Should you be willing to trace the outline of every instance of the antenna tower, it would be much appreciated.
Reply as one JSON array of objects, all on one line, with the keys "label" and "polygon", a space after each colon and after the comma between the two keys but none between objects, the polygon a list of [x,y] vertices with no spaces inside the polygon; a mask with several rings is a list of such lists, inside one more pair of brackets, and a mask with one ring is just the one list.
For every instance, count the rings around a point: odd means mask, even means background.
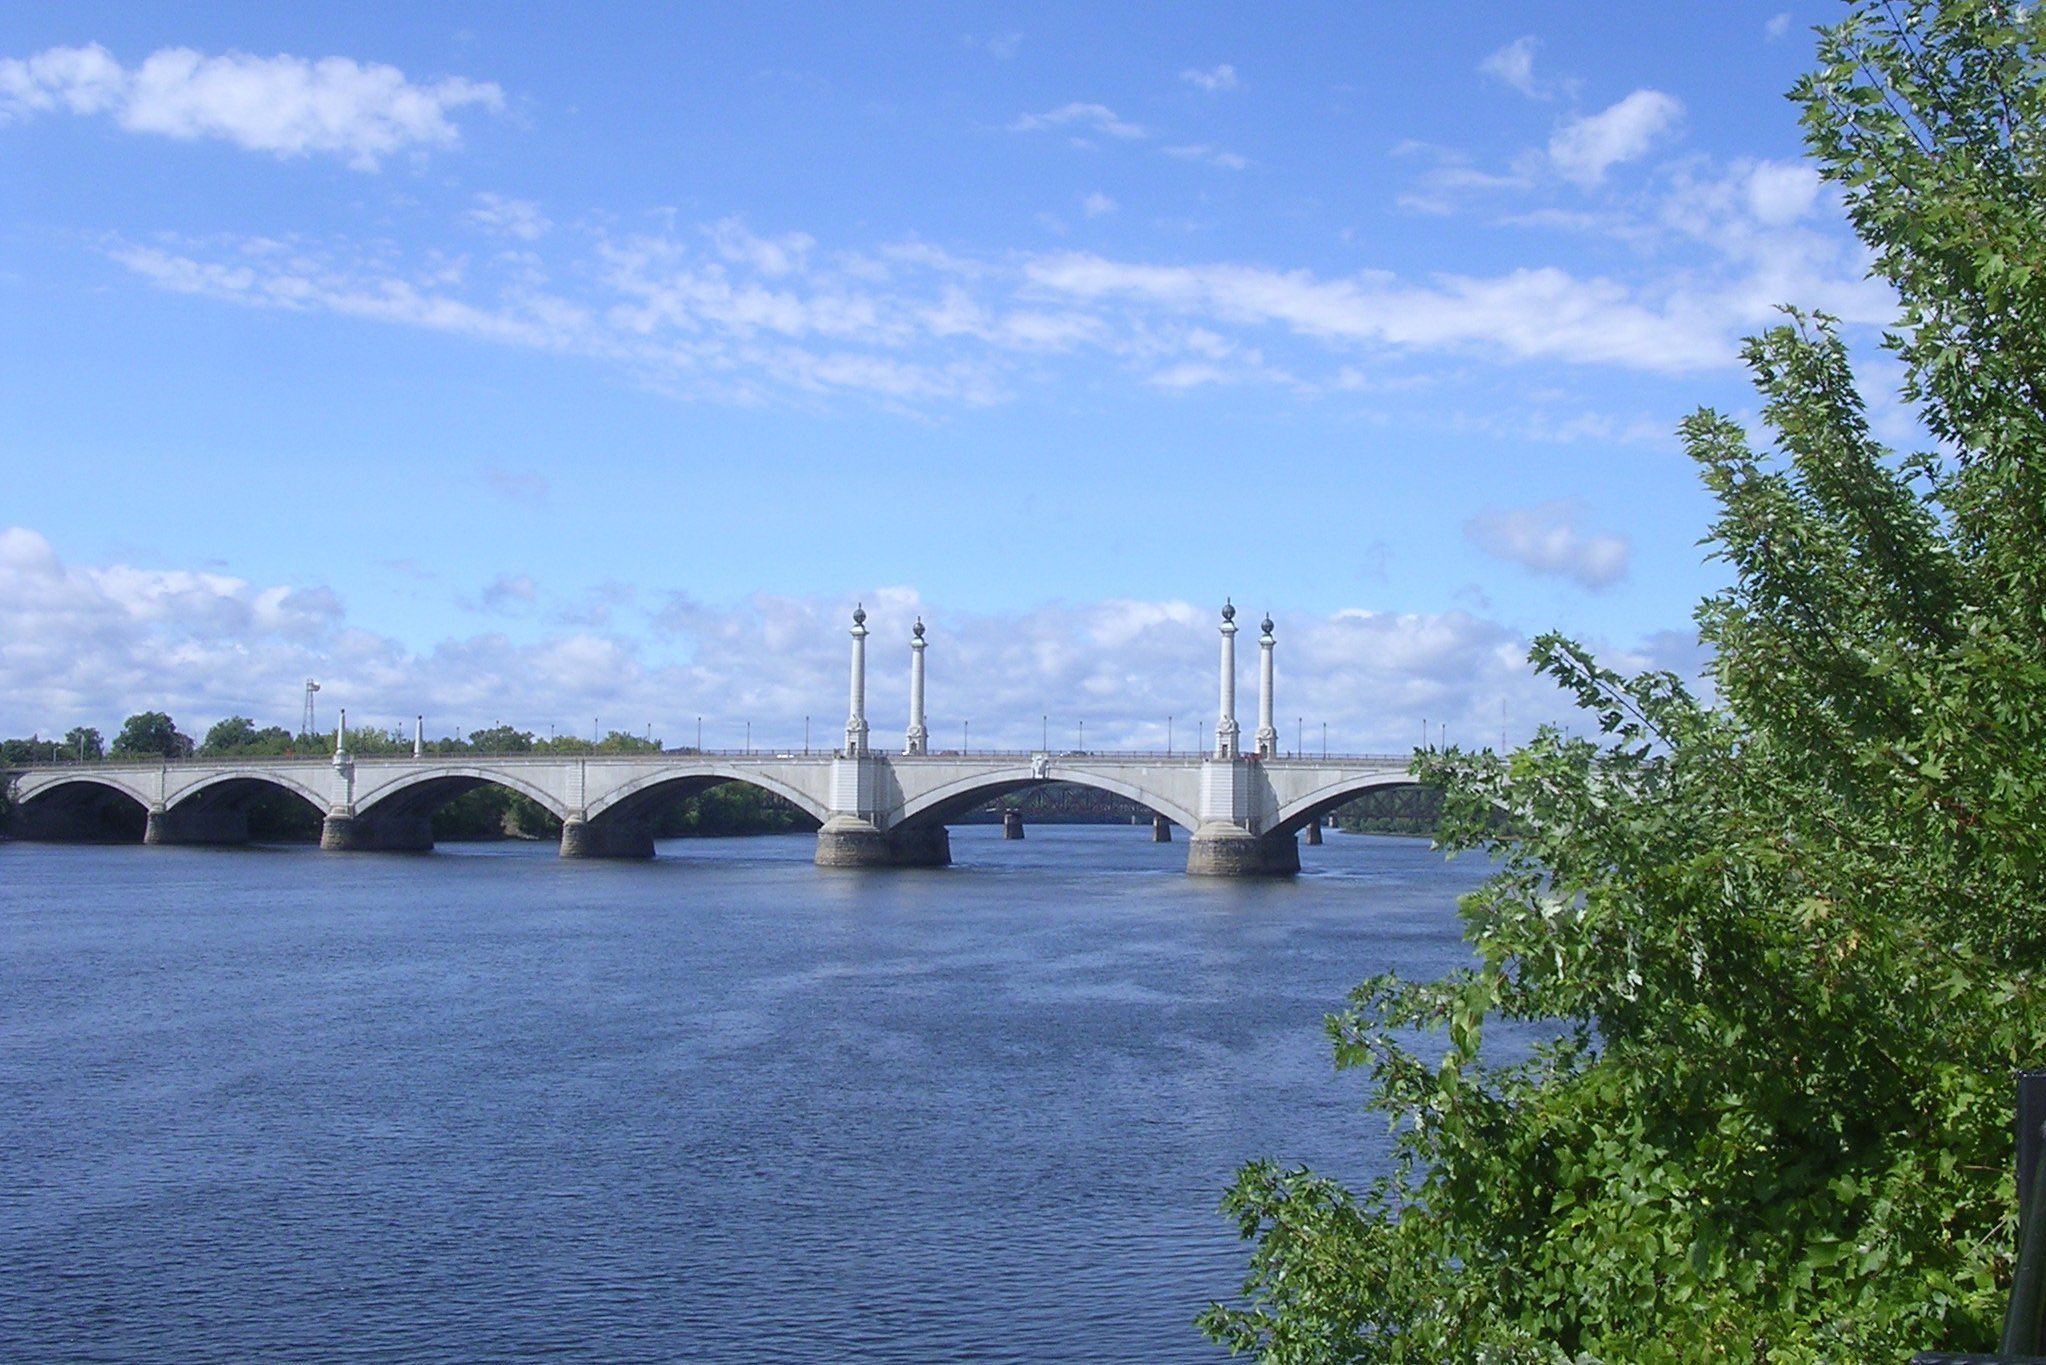
[{"label": "antenna tower", "polygon": [[304,696],[301,725],[299,732],[301,736],[308,736],[317,733],[316,727],[314,695],[321,690],[318,682],[311,678],[307,678],[304,683]]}]

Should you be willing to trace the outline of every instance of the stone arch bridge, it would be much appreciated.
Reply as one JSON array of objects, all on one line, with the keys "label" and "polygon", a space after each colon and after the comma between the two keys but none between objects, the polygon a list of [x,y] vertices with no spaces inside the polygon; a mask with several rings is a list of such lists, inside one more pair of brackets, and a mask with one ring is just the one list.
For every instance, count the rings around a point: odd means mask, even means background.
[{"label": "stone arch bridge", "polygon": [[31,840],[103,837],[124,803],[145,811],[145,843],[246,843],[249,803],[264,793],[283,792],[304,800],[323,815],[322,847],[338,850],[423,850],[431,848],[433,810],[466,791],[491,784],[526,795],[562,821],[561,852],[564,857],[650,857],[656,816],[667,803],[725,782],[749,783],[786,800],[819,822],[817,863],[829,866],[937,866],[950,862],[947,823],[1007,792],[1051,782],[1068,782],[1121,795],[1153,810],[1160,838],[1175,824],[1190,831],[1188,872],[1211,875],[1252,875],[1298,871],[1297,833],[1337,806],[1372,788],[1412,783],[1406,757],[1281,756],[1273,723],[1274,637],[1270,618],[1260,624],[1259,723],[1251,750],[1241,749],[1235,711],[1235,609],[1225,604],[1220,625],[1219,703],[1212,751],[1196,754],[930,753],[924,712],[926,629],[919,618],[912,632],[909,721],[899,755],[873,751],[865,711],[865,612],[852,613],[849,711],[843,748],[818,755],[666,753],[603,755],[427,755],[420,732],[411,757],[354,757],[346,751],[344,710],[332,758],[219,758],[31,766],[3,775],[14,810],[11,833]]},{"label": "stone arch bridge", "polygon": [[1337,806],[1375,787],[1411,783],[1404,757],[1316,759],[1089,753],[761,756],[647,753],[626,755],[453,755],[345,760],[274,758],[85,763],[21,768],[7,775],[15,838],[94,839],[109,827],[108,810],[125,806],[144,813],[147,844],[234,844],[248,842],[248,804],[262,794],[294,795],[323,815],[322,846],[334,850],[427,850],[433,846],[432,815],[437,806],[477,786],[496,785],[527,796],[562,821],[561,852],[564,857],[651,857],[655,819],[668,803],[725,782],[745,782],[785,799],[819,822],[818,863],[837,866],[935,866],[950,862],[947,823],[1005,793],[1056,781],[1107,791],[1141,803],[1171,825],[1190,831],[1189,872],[1238,875],[1298,870],[1297,834]]}]

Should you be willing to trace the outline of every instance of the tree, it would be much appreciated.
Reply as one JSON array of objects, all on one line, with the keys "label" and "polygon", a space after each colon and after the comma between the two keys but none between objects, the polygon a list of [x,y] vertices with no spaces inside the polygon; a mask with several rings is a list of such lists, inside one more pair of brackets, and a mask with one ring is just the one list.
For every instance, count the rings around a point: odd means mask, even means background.
[{"label": "tree", "polygon": [[74,727],[66,733],[63,743],[64,754],[82,760],[100,759],[104,756],[103,735],[94,727]]},{"label": "tree", "polygon": [[254,742],[257,731],[253,721],[247,717],[233,716],[217,722],[209,728],[200,746],[200,752],[211,755],[246,749]]},{"label": "tree", "polygon": [[132,715],[126,719],[111,748],[111,754],[116,757],[137,757],[152,756],[179,757],[191,753],[193,747],[189,738],[177,732],[171,717],[165,713],[152,711]]},{"label": "tree", "polygon": [[1596,718],[1596,741],[1547,731],[1514,755],[1427,753],[1416,771],[1446,789],[1443,841],[1497,852],[1502,870],[1461,908],[1478,965],[1434,983],[1374,978],[1330,1024],[1339,1065],[1369,1068],[1378,1105],[1401,1124],[1394,1172],[1358,1193],[1304,1171],[1248,1166],[1226,1202],[1255,1247],[1243,1302],[1203,1315],[1216,1339],[1282,1359],[1899,1360],[1917,1347],[1993,1348],[2013,1264],[2010,1071],[2046,1060],[2046,819],[2046,486],[2046,273],[2040,187],[2046,180],[2046,29],[2036,11],[1959,2],[1861,9],[1822,39],[1819,69],[1797,87],[1812,148],[1905,309],[1893,344],[1937,451],[1901,460],[1872,440],[1843,345],[1826,319],[1794,316],[1746,348],[1776,450],[1755,452],[1740,424],[1706,410],[1685,421],[1683,437],[1721,511],[1710,540],[1732,583],[1699,609],[1718,701],[1703,705],[1672,675],[1619,677],[1565,638],[1543,637],[1533,655]]}]

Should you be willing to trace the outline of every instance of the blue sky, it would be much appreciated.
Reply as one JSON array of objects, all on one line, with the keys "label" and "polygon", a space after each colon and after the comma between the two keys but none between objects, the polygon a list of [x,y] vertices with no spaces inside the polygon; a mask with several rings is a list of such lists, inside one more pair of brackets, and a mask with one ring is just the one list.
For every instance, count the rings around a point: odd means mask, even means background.
[{"label": "blue sky", "polygon": [[[1417,19],[1386,7],[809,7],[17,7],[0,16],[0,459],[12,490],[0,523],[0,730],[17,734],[165,706],[192,730],[231,710],[289,723],[308,672],[361,717],[545,726],[607,713],[682,741],[695,715],[777,734],[842,711],[842,612],[857,598],[876,612],[875,725],[899,724],[894,639],[919,611],[932,621],[932,725],[1032,743],[1041,713],[1088,720],[1090,741],[1143,744],[1212,707],[1212,611],[1225,594],[1280,621],[1282,709],[1360,749],[1407,744],[1425,714],[1478,741],[1562,712],[1516,661],[1533,631],[1561,626],[1628,661],[1695,666],[1688,615],[1718,577],[1696,546],[1711,511],[1672,432],[1701,403],[1751,413],[1737,342],[1786,301],[1839,313],[1864,345],[1889,311],[1831,197],[1803,164],[1790,87],[1833,9],[1775,4],[1674,7],[1467,6]],[[1878,427],[1908,440],[1909,422],[1878,392]]]}]

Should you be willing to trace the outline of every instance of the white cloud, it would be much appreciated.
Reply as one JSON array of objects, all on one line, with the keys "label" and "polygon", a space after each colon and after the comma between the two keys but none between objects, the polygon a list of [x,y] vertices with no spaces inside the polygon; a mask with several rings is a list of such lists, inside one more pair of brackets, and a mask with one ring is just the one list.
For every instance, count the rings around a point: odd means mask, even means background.
[{"label": "white cloud", "polygon": [[520,574],[498,573],[481,593],[481,605],[488,610],[502,610],[515,604],[530,605],[538,598],[538,587],[530,576]]},{"label": "white cloud", "polygon": [[1116,213],[1118,207],[1117,201],[1108,195],[1097,191],[1089,194],[1084,198],[1082,205],[1084,214],[1091,219]]},{"label": "white cloud", "polygon": [[1556,132],[1549,142],[1550,159],[1561,176],[1587,189],[1601,184],[1610,167],[1641,157],[1683,117],[1683,103],[1666,93],[1650,89],[1637,90],[1600,113],[1577,118]]},{"label": "white cloud", "polygon": [[1149,131],[1140,125],[1121,120],[1111,108],[1098,103],[1072,102],[1046,113],[1023,115],[1009,125],[1010,131],[1028,132],[1067,129],[1085,132],[1089,131],[1125,140],[1144,139]]},{"label": "white cloud", "polygon": [[[490,632],[415,647],[349,622],[337,597],[323,587],[257,586],[226,574],[67,564],[38,532],[0,529],[0,734],[57,733],[76,723],[110,731],[135,710],[166,709],[192,734],[230,713],[295,725],[304,677],[319,677],[327,706],[348,706],[352,722],[404,726],[423,711],[431,734],[504,722],[545,735],[551,723],[637,730],[648,724],[671,744],[693,744],[698,713],[709,745],[737,745],[748,720],[757,745],[799,747],[808,714],[814,743],[828,743],[844,700],[845,620],[854,596],[798,598],[762,594],[720,606],[670,594],[649,611],[616,584],[560,599],[518,574],[492,584],[527,619],[588,621],[524,644]],[[1090,747],[1164,748],[1168,726],[1182,751],[1212,719],[1216,608],[1177,600],[1108,599],[996,614],[955,613],[906,585],[859,592],[870,615],[868,710],[878,740],[905,724],[909,624],[919,614],[930,624],[930,720],[936,747],[955,747],[962,719],[971,716],[974,746],[1036,747],[1044,714],[1058,735],[1084,721]],[[1315,616],[1276,611],[1281,715],[1301,718],[1315,748],[1324,721],[1334,751],[1399,752],[1413,745],[1421,716],[1448,724],[1451,741],[1495,743],[1504,704],[1514,735],[1568,714],[1564,697],[1529,671],[1520,633],[1467,611],[1397,614],[1352,608]],[[1654,657],[1690,670],[1696,642],[1675,636],[1647,643]],[[1628,669],[1648,662],[1638,649],[1612,658]],[[1281,744],[1290,748],[1299,729],[1288,723]]]},{"label": "white cloud", "polygon": [[1534,58],[1540,41],[1531,35],[1521,37],[1484,57],[1478,68],[1480,72],[1500,81],[1529,98],[1547,99],[1551,92],[1534,77]]},{"label": "white cloud", "polygon": [[1706,321],[1674,308],[1658,312],[1631,300],[1623,287],[1609,280],[1581,280],[1555,268],[1516,270],[1498,277],[1441,277],[1432,285],[1414,285],[1380,273],[1325,280],[1304,271],[1281,271],[1231,264],[1185,267],[1120,263],[1084,253],[1035,259],[1026,269],[1033,282],[1055,294],[1086,300],[1125,298],[1239,324],[1279,325],[1306,337],[1428,350],[1483,347],[1521,358],[1548,358],[1673,372],[1727,363],[1731,349]]},{"label": "white cloud", "polygon": [[1169,146],[1160,149],[1167,155],[1178,159],[1196,161],[1232,170],[1243,170],[1250,164],[1248,159],[1239,154],[1205,144],[1189,144]]},{"label": "white cloud", "polygon": [[128,70],[97,44],[82,48],[52,48],[25,59],[0,59],[0,122],[61,109],[79,115],[111,114],[123,128],[189,140],[212,137],[281,156],[336,153],[357,169],[371,170],[393,152],[457,146],[461,131],[449,115],[470,105],[499,111],[505,102],[501,88],[492,83],[450,77],[428,84],[415,83],[396,67],[333,56],[314,61],[287,55],[262,58],[240,52],[211,57],[188,48],[162,48]]},{"label": "white cloud", "polygon": [[1580,525],[1584,511],[1572,501],[1556,501],[1528,507],[1488,511],[1470,519],[1464,526],[1465,537],[1487,554],[1520,565],[1537,574],[1564,577],[1594,591],[1609,587],[1625,576],[1630,558],[1630,545],[1623,536],[1585,532]]},{"label": "white cloud", "polygon": [[1240,81],[1232,64],[1223,63],[1207,70],[1187,69],[1181,71],[1180,79],[1206,92],[1213,93],[1237,89]]},{"label": "white cloud", "polygon": [[1754,217],[1766,226],[1780,226],[1796,221],[1811,212],[1822,184],[1818,173],[1807,164],[1764,161],[1754,166],[1747,185],[1747,204]]},{"label": "white cloud", "polygon": [[529,242],[538,240],[551,230],[552,225],[533,201],[515,199],[489,192],[477,194],[475,206],[466,215],[468,221],[489,231]]},{"label": "white cloud", "polygon": [[1771,42],[1778,41],[1789,33],[1793,23],[1793,15],[1786,10],[1773,16],[1765,23],[1765,38]]},{"label": "white cloud", "polygon": [[984,50],[999,60],[1010,60],[1016,56],[1023,42],[1024,36],[1020,31],[1012,31],[984,39],[967,38],[968,43]]}]

